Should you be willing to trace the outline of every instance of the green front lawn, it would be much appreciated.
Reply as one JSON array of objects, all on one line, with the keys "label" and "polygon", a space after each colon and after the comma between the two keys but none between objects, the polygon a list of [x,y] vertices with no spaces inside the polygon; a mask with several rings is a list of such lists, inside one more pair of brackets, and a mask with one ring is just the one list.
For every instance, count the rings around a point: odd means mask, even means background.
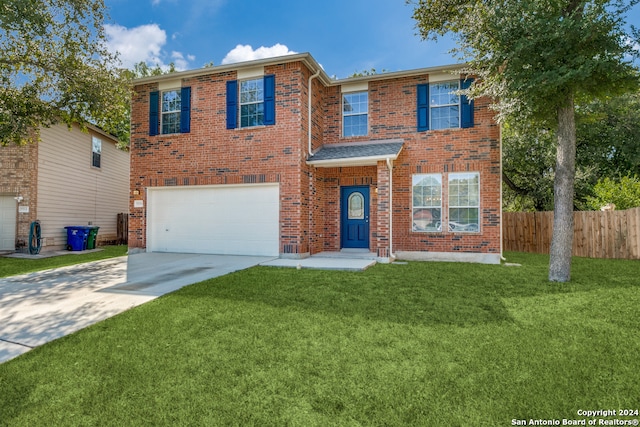
[{"label": "green front lawn", "polygon": [[519,420],[582,419],[577,410],[640,409],[640,262],[575,258],[571,284],[547,283],[548,256],[512,253],[507,258],[523,267],[413,262],[406,265],[379,265],[359,273],[257,267],[187,287],[0,365],[0,425],[64,425],[349,426],[508,426]]},{"label": "green front lawn", "polygon": [[94,261],[126,255],[128,249],[126,245],[120,245],[116,246],[100,246],[101,251],[87,253],[73,252],[64,255],[46,258],[33,259],[0,257],[0,278],[54,268]]}]

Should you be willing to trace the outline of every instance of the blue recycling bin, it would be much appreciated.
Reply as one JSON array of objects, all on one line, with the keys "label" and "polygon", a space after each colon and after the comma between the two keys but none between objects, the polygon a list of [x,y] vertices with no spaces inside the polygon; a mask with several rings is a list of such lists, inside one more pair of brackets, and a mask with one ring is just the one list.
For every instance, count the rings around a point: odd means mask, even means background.
[{"label": "blue recycling bin", "polygon": [[87,249],[87,238],[92,227],[82,226],[68,226],[64,228],[67,230],[67,250],[74,251],[81,251]]}]

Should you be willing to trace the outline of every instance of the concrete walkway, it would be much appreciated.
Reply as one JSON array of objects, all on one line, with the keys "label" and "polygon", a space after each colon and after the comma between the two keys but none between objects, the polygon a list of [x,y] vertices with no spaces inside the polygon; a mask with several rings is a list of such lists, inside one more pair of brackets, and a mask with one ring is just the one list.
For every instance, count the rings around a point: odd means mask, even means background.
[{"label": "concrete walkway", "polygon": [[322,252],[307,258],[301,259],[287,259],[279,258],[261,263],[261,265],[267,266],[306,269],[340,270],[345,271],[362,271],[376,264],[376,255],[365,250],[343,251],[339,252]]},{"label": "concrete walkway", "polygon": [[358,253],[323,253],[304,259],[285,259],[266,257],[161,253],[143,253],[0,279],[0,363],[13,358],[35,347],[76,331],[187,285],[258,265],[281,267],[357,271],[363,270],[376,263],[374,256],[367,251]]},{"label": "concrete walkway", "polygon": [[0,279],[0,363],[26,352],[35,347],[76,331],[187,285],[250,267],[274,259],[266,257],[148,253],[132,255]]}]

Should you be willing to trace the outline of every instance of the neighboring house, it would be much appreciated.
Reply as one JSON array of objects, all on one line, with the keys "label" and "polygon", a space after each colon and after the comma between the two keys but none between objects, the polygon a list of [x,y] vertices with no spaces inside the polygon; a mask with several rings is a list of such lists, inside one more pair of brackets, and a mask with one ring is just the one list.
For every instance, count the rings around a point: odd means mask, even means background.
[{"label": "neighboring house", "polygon": [[65,124],[40,129],[41,140],[38,144],[0,146],[0,250],[28,250],[30,224],[38,219],[41,223],[42,251],[65,249],[67,239],[65,226],[82,225],[91,225],[99,227],[97,243],[116,240],[117,213],[128,213],[129,153],[116,148],[117,141],[114,137],[91,125],[85,133],[76,125],[70,130]]},{"label": "neighboring house", "polygon": [[456,92],[467,87],[472,80],[451,71],[454,66],[395,72],[340,80],[331,79],[311,56],[305,53],[137,79],[134,83],[131,137],[131,192],[129,230],[129,248],[177,252],[260,255],[300,258],[321,252],[359,249],[372,252],[380,262],[401,259],[437,259],[498,263],[501,256],[501,184],[500,133],[486,98],[470,101]]}]

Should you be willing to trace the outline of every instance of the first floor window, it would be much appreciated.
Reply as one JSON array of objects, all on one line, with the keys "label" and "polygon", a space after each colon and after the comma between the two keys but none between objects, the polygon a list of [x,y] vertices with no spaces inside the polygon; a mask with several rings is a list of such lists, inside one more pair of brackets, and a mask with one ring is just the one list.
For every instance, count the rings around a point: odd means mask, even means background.
[{"label": "first floor window", "polygon": [[439,174],[419,174],[413,176],[413,183],[412,187],[413,199],[413,219],[412,224],[413,231],[427,231],[436,232],[442,230],[442,176]]},{"label": "first floor window", "polygon": [[100,139],[95,137],[92,137],[92,166],[95,167],[100,168],[101,166],[101,148],[102,144]]},{"label": "first floor window", "polygon": [[167,134],[180,133],[181,96],[181,90],[171,90],[162,92],[161,109],[161,124],[162,134]]},{"label": "first floor window", "polygon": [[[419,232],[478,232],[480,228],[480,189],[478,172],[469,172],[465,173],[451,173],[443,179],[443,174],[416,174],[412,176],[412,231]],[[443,200],[448,201],[448,206],[443,206]]]},{"label": "first floor window", "polygon": [[449,231],[462,232],[477,232],[480,228],[480,216],[479,173],[473,172],[471,173],[453,173],[449,174],[448,182],[449,200],[449,221],[448,223]]},{"label": "first floor window", "polygon": [[343,94],[343,136],[345,137],[367,135],[368,131],[368,92],[356,92],[352,93],[347,93]]}]

